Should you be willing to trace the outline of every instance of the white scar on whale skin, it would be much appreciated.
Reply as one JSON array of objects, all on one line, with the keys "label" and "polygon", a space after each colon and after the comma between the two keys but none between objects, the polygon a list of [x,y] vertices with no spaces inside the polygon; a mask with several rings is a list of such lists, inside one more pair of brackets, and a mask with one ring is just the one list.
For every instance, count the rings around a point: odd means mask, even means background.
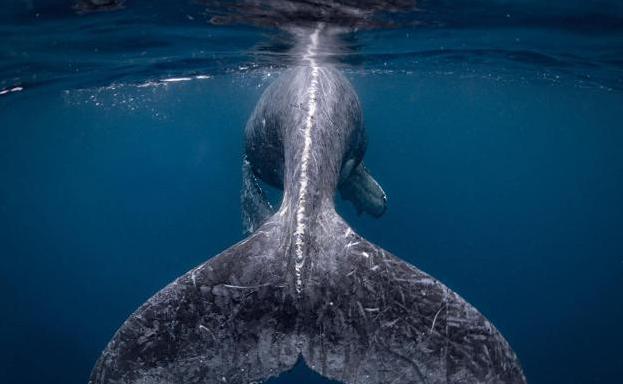
[{"label": "white scar on whale skin", "polygon": [[308,169],[310,157],[310,152],[312,143],[311,132],[314,122],[314,116],[316,112],[317,105],[316,101],[318,89],[318,84],[319,66],[314,57],[318,46],[318,37],[322,26],[318,26],[311,35],[309,44],[307,46],[303,61],[308,62],[311,68],[311,81],[310,86],[307,92],[309,98],[307,113],[303,130],[304,143],[302,153],[300,176],[300,188],[298,198],[298,205],[296,214],[295,249],[296,261],[295,259],[296,290],[299,294],[302,289],[302,270],[305,258],[303,246],[306,226],[305,222],[306,218],[306,209],[305,204],[308,191]]}]

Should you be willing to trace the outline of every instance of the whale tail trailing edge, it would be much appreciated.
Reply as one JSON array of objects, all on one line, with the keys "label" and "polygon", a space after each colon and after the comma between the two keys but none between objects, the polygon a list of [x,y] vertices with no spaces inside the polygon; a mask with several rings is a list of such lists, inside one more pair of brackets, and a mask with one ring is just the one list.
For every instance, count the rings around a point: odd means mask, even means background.
[{"label": "whale tail trailing edge", "polygon": [[349,384],[412,383],[525,383],[518,361],[506,341],[487,320],[459,296],[431,277],[361,238],[333,211],[319,218],[326,241],[317,250],[306,273],[303,292],[297,293],[291,280],[293,266],[288,256],[289,244],[285,222],[279,214],[272,216],[248,238],[177,279],[146,302],[119,329],[93,368],[90,384],[171,383],[243,383],[260,382],[291,369],[301,355],[309,367],[326,377]]}]

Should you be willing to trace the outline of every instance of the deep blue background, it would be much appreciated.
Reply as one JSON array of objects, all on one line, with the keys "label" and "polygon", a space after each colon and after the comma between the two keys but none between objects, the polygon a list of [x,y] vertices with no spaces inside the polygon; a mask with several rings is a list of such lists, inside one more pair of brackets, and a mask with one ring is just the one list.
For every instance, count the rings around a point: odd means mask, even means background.
[{"label": "deep blue background", "polygon": [[[338,209],[359,233],[439,279],[470,301],[498,327],[519,355],[530,384],[619,383],[623,374],[623,54],[623,3],[615,0],[593,1],[422,1],[419,10],[395,19],[403,28],[362,32],[345,36],[338,60],[360,95],[370,140],[365,163],[389,194],[389,210],[380,220],[358,215],[338,198]],[[213,26],[200,2],[128,0],[123,11],[79,15],[71,7],[77,0],[9,0],[0,10],[0,384],[84,384],[98,355],[121,323],[143,302],[170,281],[241,239],[239,196],[244,124],[262,91],[286,64],[297,59],[286,54],[295,42],[284,33],[245,26]],[[300,365],[273,383],[323,382],[322,378]],[[164,84],[163,78],[209,75],[209,79]]]},{"label": "deep blue background", "polygon": [[[361,97],[370,141],[366,163],[389,194],[389,210],[380,220],[357,216],[351,207],[340,202],[339,209],[361,234],[438,278],[465,297],[496,324],[518,353],[531,383],[615,383],[620,376],[623,311],[621,296],[623,289],[623,168],[622,93],[546,83],[508,82],[480,77],[349,74]],[[93,363],[117,327],[142,302],[168,282],[241,238],[239,198],[242,128],[269,77],[235,75],[155,87],[25,92],[3,99],[0,138],[0,288],[2,303],[0,322],[0,383],[85,383]],[[299,369],[289,381],[322,380]]]}]

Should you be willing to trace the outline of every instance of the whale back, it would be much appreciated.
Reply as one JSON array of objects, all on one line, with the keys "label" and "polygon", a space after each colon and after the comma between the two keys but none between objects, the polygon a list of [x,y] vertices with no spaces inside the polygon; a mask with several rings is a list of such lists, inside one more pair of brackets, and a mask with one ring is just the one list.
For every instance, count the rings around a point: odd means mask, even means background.
[{"label": "whale back", "polygon": [[[257,180],[261,180],[274,187],[285,190],[297,187],[300,175],[297,171],[305,138],[301,134],[308,116],[312,72],[309,67],[301,66],[286,71],[264,91],[245,128],[245,158],[243,164],[243,189],[242,193],[243,219],[245,231],[250,232],[268,217],[271,211]],[[313,144],[312,162],[314,191],[325,196],[332,202],[336,187],[343,199],[351,201],[359,214],[364,212],[375,217],[381,216],[386,211],[387,197],[381,186],[371,175],[362,162],[367,146],[367,139],[359,100],[350,82],[334,67],[324,66],[318,69],[318,79],[315,87],[313,127],[310,131],[310,140]],[[297,192],[291,190],[290,197],[296,196]]]},{"label": "whale back", "polygon": [[[286,156],[297,156],[303,141],[299,134],[304,125],[309,109],[308,101],[311,76],[309,67],[301,66],[285,71],[265,90],[248,121],[245,130],[245,153],[255,174],[266,183],[278,188],[284,189]],[[330,66],[323,66],[318,77],[319,83],[315,99],[317,112],[314,117],[313,140],[316,149],[322,150],[322,158],[317,160],[324,163],[339,162],[336,168],[341,169],[348,160],[353,160],[355,165],[360,163],[366,150],[367,140],[364,128],[360,102],[350,82],[336,69]]]}]

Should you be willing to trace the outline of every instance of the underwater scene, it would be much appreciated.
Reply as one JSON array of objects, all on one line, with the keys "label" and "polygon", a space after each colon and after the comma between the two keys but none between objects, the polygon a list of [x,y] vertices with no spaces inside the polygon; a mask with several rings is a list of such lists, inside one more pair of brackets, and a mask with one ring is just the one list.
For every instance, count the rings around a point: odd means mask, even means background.
[{"label": "underwater scene", "polygon": [[623,1],[455,0],[388,1],[270,0],[213,1],[209,0],[5,0],[0,13],[0,384],[339,383],[349,384],[524,383],[619,383],[623,374]]}]

